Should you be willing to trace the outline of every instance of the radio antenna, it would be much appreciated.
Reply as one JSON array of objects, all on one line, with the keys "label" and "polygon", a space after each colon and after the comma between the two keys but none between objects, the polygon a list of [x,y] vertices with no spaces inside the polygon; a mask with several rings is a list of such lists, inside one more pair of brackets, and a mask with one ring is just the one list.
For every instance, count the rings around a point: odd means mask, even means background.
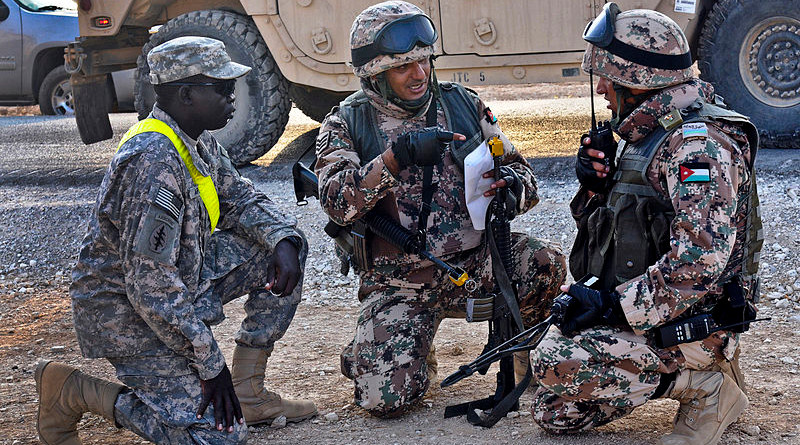
[{"label": "radio antenna", "polygon": [[590,87],[590,92],[591,114],[591,127],[593,131],[597,131],[597,124],[595,114],[594,98],[593,75],[593,69],[591,68],[589,69]]}]

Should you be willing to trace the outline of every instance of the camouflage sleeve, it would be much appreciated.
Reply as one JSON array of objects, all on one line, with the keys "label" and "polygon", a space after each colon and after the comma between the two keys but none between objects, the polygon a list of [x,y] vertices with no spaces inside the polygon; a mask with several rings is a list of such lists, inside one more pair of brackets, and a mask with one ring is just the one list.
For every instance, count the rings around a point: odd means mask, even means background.
[{"label": "camouflage sleeve", "polygon": [[351,223],[373,208],[380,199],[393,187],[397,185],[397,179],[391,174],[380,156],[362,165],[361,160],[354,147],[346,124],[337,113],[331,113],[322,123],[316,145],[317,160],[314,169],[319,181],[319,196],[321,206],[331,219],[343,226]]},{"label": "camouflage sleeve", "polygon": [[670,137],[665,155],[657,157],[654,163],[660,159],[658,177],[675,210],[675,216],[670,229],[670,250],[664,255],[641,276],[616,287],[622,296],[621,303],[629,323],[638,335],[675,318],[701,299],[713,288],[720,277],[732,252],[736,234],[737,189],[746,174],[740,156],[732,156],[732,148],[737,146],[725,136],[708,126],[707,136],[684,139],[680,130]]},{"label": "camouflage sleeve", "polygon": [[480,122],[484,140],[494,136],[500,137],[504,144],[505,154],[503,158],[503,164],[512,168],[523,183],[525,200],[520,204],[519,212],[523,213],[528,211],[539,202],[538,187],[532,168],[525,158],[516,150],[514,146],[500,128],[499,121],[485,104],[478,96],[473,94],[473,98],[476,104],[481,121]]},{"label": "camouflage sleeve", "polygon": [[264,194],[256,189],[250,180],[241,176],[231,162],[226,151],[218,144],[221,160],[216,186],[220,203],[220,210],[221,216],[218,225],[218,229],[231,229],[243,235],[248,239],[258,242],[271,252],[279,241],[288,237],[292,237],[298,240],[302,245],[306,245],[305,237],[297,228],[297,220],[292,216],[284,213]]},{"label": "camouflage sleeve", "polygon": [[194,312],[194,296],[189,293],[181,278],[178,262],[183,214],[182,189],[183,173],[176,168],[181,166],[168,163],[151,154],[144,154],[135,157],[126,165],[119,188],[125,192],[120,194],[120,212],[119,243],[127,295],[131,305],[158,337],[171,349],[189,359],[196,368],[202,380],[215,377],[223,368],[225,361],[209,327]]}]

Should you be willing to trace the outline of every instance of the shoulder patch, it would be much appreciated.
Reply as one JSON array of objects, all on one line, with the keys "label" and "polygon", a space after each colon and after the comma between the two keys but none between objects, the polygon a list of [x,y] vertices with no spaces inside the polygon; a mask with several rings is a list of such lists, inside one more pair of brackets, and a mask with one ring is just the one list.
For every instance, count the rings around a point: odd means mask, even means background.
[{"label": "shoulder patch", "polygon": [[680,166],[680,180],[682,183],[697,182],[710,182],[710,170],[709,163],[682,163]]},{"label": "shoulder patch", "polygon": [[493,114],[489,107],[486,107],[483,112],[484,114],[484,118],[489,124],[494,125],[497,121],[497,119]]},{"label": "shoulder patch", "polygon": [[153,204],[157,207],[165,212],[177,222],[179,219],[181,211],[184,203],[173,193],[165,187],[160,187],[156,194]]},{"label": "shoulder patch", "polygon": [[134,246],[134,251],[154,259],[159,262],[168,263],[172,260],[173,252],[177,247],[177,240],[179,233],[178,223],[169,216],[159,207],[153,206],[145,217],[141,228]]},{"label": "shoulder patch", "polygon": [[685,123],[682,127],[682,135],[684,140],[696,139],[706,139],[708,136],[708,130],[706,124],[703,122],[694,122],[692,123]]},{"label": "shoulder patch", "polygon": [[658,121],[661,126],[667,131],[671,130],[675,128],[683,122],[682,116],[679,110],[675,109],[670,112],[662,116]]},{"label": "shoulder patch", "polygon": [[331,131],[327,131],[323,132],[320,132],[316,140],[316,152],[319,153],[324,150],[327,149],[330,143],[330,137]]}]

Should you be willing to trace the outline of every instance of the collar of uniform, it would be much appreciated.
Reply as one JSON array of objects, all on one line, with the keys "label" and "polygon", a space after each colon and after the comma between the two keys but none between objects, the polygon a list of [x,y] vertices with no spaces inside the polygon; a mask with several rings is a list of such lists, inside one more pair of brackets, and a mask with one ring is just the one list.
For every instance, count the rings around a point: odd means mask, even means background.
[{"label": "collar of uniform", "polygon": [[[380,112],[394,118],[405,120],[413,119],[425,115],[429,106],[430,106],[431,100],[416,113],[411,112],[404,109],[390,101],[385,101],[383,97],[377,92],[370,88],[367,79],[362,79],[361,83],[362,89],[370,100],[371,104]],[[432,99],[433,94],[429,95]]]},{"label": "collar of uniform", "polygon": [[648,98],[620,123],[616,132],[625,140],[631,143],[637,142],[649,135],[654,128],[659,125],[658,119],[676,109],[680,110],[690,106],[699,96],[709,101],[714,97],[713,89],[709,83],[694,78],[683,83],[665,88]]},{"label": "collar of uniform", "polygon": [[[203,158],[198,151],[198,146],[205,146],[202,144],[198,144],[198,141],[190,137],[182,130],[174,119],[166,112],[155,105],[150,117],[157,119],[167,124],[179,136],[186,146],[188,150],[193,163],[201,175],[205,176],[209,176],[210,170],[208,163]],[[204,135],[210,135],[206,130],[200,135],[199,139],[204,139]]]}]

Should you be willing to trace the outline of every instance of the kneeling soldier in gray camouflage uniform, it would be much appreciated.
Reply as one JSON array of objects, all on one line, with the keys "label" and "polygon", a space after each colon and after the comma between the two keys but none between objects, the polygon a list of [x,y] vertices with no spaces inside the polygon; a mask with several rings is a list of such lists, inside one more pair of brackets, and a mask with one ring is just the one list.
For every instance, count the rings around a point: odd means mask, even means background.
[{"label": "kneeling soldier in gray camouflage uniform", "polygon": [[[317,142],[317,161],[315,170],[319,178],[321,206],[334,222],[346,227],[374,209],[415,233],[421,233],[430,252],[477,277],[482,287],[493,289],[490,255],[483,232],[473,229],[465,199],[464,156],[493,135],[504,139],[506,150],[502,170],[505,178],[494,183],[494,187],[508,187],[516,201],[511,207],[517,212],[526,212],[538,202],[537,186],[530,166],[505,138],[493,116],[476,94],[455,83],[437,83],[430,63],[436,34],[431,21],[417,6],[401,1],[389,1],[368,8],[356,17],[351,32],[351,49],[355,74],[361,78],[362,89],[341,103],[323,122]],[[355,264],[360,278],[361,311],[354,340],[342,353],[342,373],[355,382],[355,403],[378,417],[398,416],[424,396],[430,382],[431,363],[427,362],[438,323],[445,317],[464,317],[467,298],[472,294],[454,284],[426,258],[401,251],[376,236],[369,241],[369,265]],[[514,268],[508,275],[518,284],[519,305],[526,326],[544,319],[566,273],[565,258],[557,249],[540,240],[514,232],[511,242]],[[426,186],[425,169],[433,171],[432,182]],[[429,203],[425,203],[426,188],[432,187]],[[527,370],[527,359],[521,363]]]},{"label": "kneeling soldier in gray camouflage uniform", "polygon": [[[668,16],[649,10],[620,11],[616,4],[610,2],[583,35],[589,43],[583,62],[584,70],[600,76],[596,92],[604,95],[614,116],[610,125],[622,139],[618,149],[611,139],[608,150],[600,151],[596,141],[583,139],[578,155],[577,171],[581,187],[570,206],[579,228],[570,258],[570,270],[577,280],[589,274],[599,277],[599,287],[574,284],[566,289],[578,304],[557,330],[553,328],[530,357],[540,386],[532,409],[534,418],[544,429],[555,433],[574,432],[599,426],[626,415],[652,398],[665,397],[681,402],[672,433],[661,438],[661,445],[715,445],[727,426],[741,414],[748,404],[738,360],[740,334],[755,317],[754,303],[758,295],[757,260],[763,239],[753,166],[758,144],[757,131],[747,118],[724,107],[715,96],[710,85],[692,76],[689,45],[681,29]],[[619,162],[606,164],[615,152]]]},{"label": "kneeling soldier in gray camouflage uniform", "polygon": [[[247,74],[251,68],[232,62],[221,41],[203,37],[179,37],[156,47],[147,55],[157,100],[151,115],[126,132],[104,178],[70,287],[76,333],[84,356],[108,358],[124,386],[91,377],[72,367],[54,362],[40,362],[35,375],[40,400],[37,427],[44,444],[79,444],[76,425],[84,412],[97,413],[155,443],[188,444],[244,443],[248,432],[242,420],[250,424],[268,422],[282,415],[295,422],[315,415],[313,402],[286,400],[264,388],[265,364],[275,342],[285,333],[300,300],[302,275],[308,246],[294,219],[285,215],[234,168],[225,151],[208,131],[222,128],[232,116],[236,79]],[[224,320],[223,304],[248,293],[244,307],[246,315],[237,334],[231,372],[209,327]]]}]

